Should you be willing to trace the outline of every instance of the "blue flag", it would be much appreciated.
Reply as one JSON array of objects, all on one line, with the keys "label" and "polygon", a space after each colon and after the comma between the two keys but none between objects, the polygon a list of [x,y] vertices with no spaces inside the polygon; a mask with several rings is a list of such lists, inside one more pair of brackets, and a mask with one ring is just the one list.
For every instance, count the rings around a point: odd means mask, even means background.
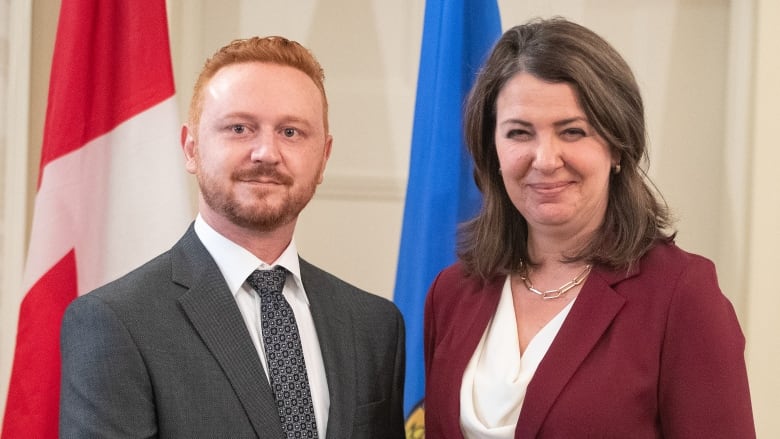
[{"label": "blue flag", "polygon": [[404,409],[407,420],[407,434],[410,438],[410,422],[422,423],[420,410],[424,394],[423,336],[423,308],[427,290],[438,272],[455,261],[456,231],[458,224],[476,215],[482,200],[473,180],[471,160],[463,141],[462,117],[465,98],[487,54],[501,33],[500,17],[496,0],[427,0],[426,4],[409,171],[394,297],[405,319],[407,331],[407,359]]}]

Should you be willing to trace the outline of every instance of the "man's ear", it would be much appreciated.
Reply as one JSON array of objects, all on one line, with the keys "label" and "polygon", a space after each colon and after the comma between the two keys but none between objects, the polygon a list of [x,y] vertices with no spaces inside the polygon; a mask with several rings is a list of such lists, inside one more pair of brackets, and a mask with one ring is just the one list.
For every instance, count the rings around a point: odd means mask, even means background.
[{"label": "man's ear", "polygon": [[188,173],[195,174],[197,170],[196,155],[196,142],[192,132],[187,123],[183,124],[181,129],[180,140],[185,159],[185,169]]},{"label": "man's ear", "polygon": [[324,176],[325,169],[331,153],[333,139],[331,135],[327,135],[326,141],[325,141],[322,160],[321,164],[321,168],[319,172],[318,184],[322,183]]}]

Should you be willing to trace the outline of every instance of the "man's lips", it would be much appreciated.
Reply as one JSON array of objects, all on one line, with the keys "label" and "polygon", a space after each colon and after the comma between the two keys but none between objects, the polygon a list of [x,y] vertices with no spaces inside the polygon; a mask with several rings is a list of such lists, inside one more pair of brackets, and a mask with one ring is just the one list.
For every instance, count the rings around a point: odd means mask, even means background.
[{"label": "man's lips", "polygon": [[291,185],[293,181],[291,177],[282,174],[278,172],[266,170],[264,171],[251,170],[249,171],[237,172],[234,177],[237,181],[254,184],[263,185]]}]

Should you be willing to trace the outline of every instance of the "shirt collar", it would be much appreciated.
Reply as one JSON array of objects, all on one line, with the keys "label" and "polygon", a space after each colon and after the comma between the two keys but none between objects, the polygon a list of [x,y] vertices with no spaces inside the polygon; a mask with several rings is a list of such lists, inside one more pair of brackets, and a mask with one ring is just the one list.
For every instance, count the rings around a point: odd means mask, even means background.
[{"label": "shirt collar", "polygon": [[235,296],[251,273],[257,269],[268,269],[274,266],[281,266],[288,270],[292,275],[298,290],[303,292],[297,248],[293,239],[277,260],[269,264],[263,261],[244,248],[217,232],[198,214],[194,223],[195,232],[214,260],[227,283],[230,292]]}]

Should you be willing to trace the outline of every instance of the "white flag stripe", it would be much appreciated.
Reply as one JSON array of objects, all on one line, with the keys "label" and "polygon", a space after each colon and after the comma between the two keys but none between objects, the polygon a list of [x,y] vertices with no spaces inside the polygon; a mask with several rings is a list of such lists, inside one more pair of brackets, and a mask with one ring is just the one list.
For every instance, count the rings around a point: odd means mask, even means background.
[{"label": "white flag stripe", "polygon": [[[170,247],[184,231],[191,217],[186,174],[183,168],[183,157],[179,145],[178,120],[175,98],[172,97],[126,121],[107,134],[88,143],[83,147],[47,164],[35,203],[35,212],[23,289],[28,289],[71,249],[75,247],[78,269],[78,292],[83,294],[125,273]],[[169,194],[178,194],[173,200]]]}]

